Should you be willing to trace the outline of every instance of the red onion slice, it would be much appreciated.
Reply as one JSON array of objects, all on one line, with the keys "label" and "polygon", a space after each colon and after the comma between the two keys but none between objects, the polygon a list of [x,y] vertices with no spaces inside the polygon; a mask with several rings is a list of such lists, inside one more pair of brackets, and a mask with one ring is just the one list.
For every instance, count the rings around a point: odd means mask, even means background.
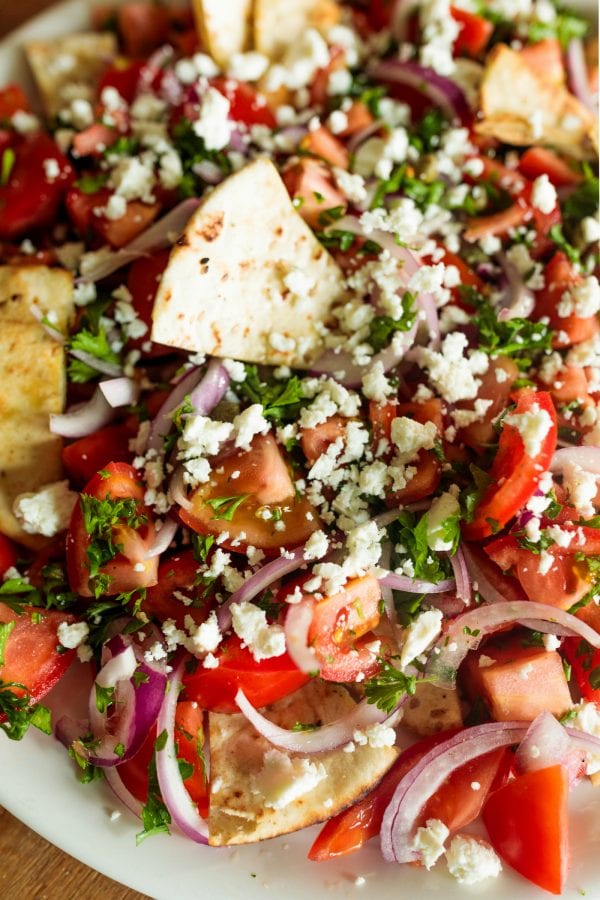
[{"label": "red onion slice", "polygon": [[383,366],[383,371],[386,373],[395,368],[402,360],[414,342],[417,328],[416,323],[413,327],[404,333],[386,348],[373,356],[367,365],[357,365],[348,351],[337,352],[331,349],[326,351],[316,360],[311,369],[311,373],[319,375],[329,375],[347,388],[357,388],[361,385],[363,376],[369,367],[380,362]]},{"label": "red onion slice", "polygon": [[486,724],[466,729],[429,751],[400,781],[383,817],[381,832],[381,845],[385,861],[403,863],[419,860],[419,852],[411,848],[420,814],[429,799],[455,770],[473,759],[500,747],[518,743],[526,733],[528,723],[514,722]]},{"label": "red onion slice", "polygon": [[300,670],[306,673],[318,673],[320,665],[313,648],[309,646],[308,637],[310,626],[312,622],[315,601],[311,598],[307,598],[297,604],[289,605],[286,615],[284,627],[287,651],[293,661]]},{"label": "red onion slice", "polygon": [[517,770],[521,773],[534,771],[556,765],[563,765],[568,770],[571,784],[577,781],[583,760],[583,753],[578,749],[565,729],[547,710],[537,716],[528,729],[516,753],[515,760]]},{"label": "red onion slice", "polygon": [[455,554],[449,556],[456,583],[456,596],[463,601],[466,606],[471,605],[472,599],[471,583],[465,558],[462,548],[459,546]]},{"label": "red onion slice", "polygon": [[74,439],[84,437],[100,429],[114,418],[116,408],[129,405],[136,402],[139,391],[138,386],[129,378],[121,377],[100,382],[91,399],[86,404],[79,404],[70,408],[66,413],[57,415],[50,414],[50,431],[63,437]]},{"label": "red onion slice", "polygon": [[399,575],[393,572],[388,572],[379,578],[380,585],[395,590],[404,591],[410,593],[425,594],[444,593],[455,588],[455,583],[454,579],[446,579],[437,583],[433,583],[417,580],[407,576]]},{"label": "red onion slice", "polygon": [[397,709],[390,715],[364,700],[342,718],[310,731],[295,732],[279,727],[262,715],[247,699],[242,689],[236,693],[235,701],[242,713],[261,735],[272,744],[281,749],[304,754],[320,753],[336,749],[352,741],[354,732],[376,724],[391,724],[397,719]]},{"label": "red onion slice", "polygon": [[578,618],[556,607],[532,601],[501,602],[475,608],[454,619],[449,625],[431,652],[427,666],[427,673],[441,685],[451,689],[455,684],[458,668],[469,651],[476,648],[482,639],[487,635],[506,625],[529,623],[528,627],[533,627],[538,630],[549,622],[554,628],[561,629],[558,633],[581,637],[596,648],[600,648],[600,634]]},{"label": "red onion slice", "polygon": [[439,107],[451,120],[457,120],[464,124],[468,123],[471,117],[469,105],[463,92],[457,84],[449,79],[438,74],[432,69],[411,61],[405,62],[393,59],[388,59],[373,66],[370,71],[371,76],[377,80],[391,82],[408,86],[420,92],[435,105]]},{"label": "red onion slice", "polygon": [[184,481],[184,469],[181,464],[175,471],[169,484],[168,493],[169,502],[176,504],[187,511],[192,513],[193,506],[187,495],[187,490]]},{"label": "red onion slice", "polygon": [[565,465],[573,464],[577,465],[586,471],[595,474],[600,475],[600,447],[592,446],[578,446],[576,447],[566,447],[556,451],[551,462],[550,471],[556,474],[561,472]]},{"label": "red onion slice", "polygon": [[103,768],[103,773],[106,781],[118,800],[137,817],[141,819],[142,807],[142,803],[135,797],[130,792],[125,786],[120,776],[116,766]]},{"label": "red onion slice", "polygon": [[125,377],[118,377],[111,379],[102,381],[98,384],[98,388],[112,408],[118,408],[130,405],[136,403],[139,395],[139,386],[131,378]]},{"label": "red onion slice", "polygon": [[75,358],[83,362],[96,371],[111,377],[119,377],[122,373],[121,367],[117,364],[108,362],[100,359],[92,354],[78,350],[70,350],[69,354]]},{"label": "red onion slice", "polygon": [[463,542],[461,546],[464,555],[467,568],[472,580],[473,587],[487,603],[499,603],[509,601],[527,601],[527,597],[516,579],[501,572],[498,566],[486,557],[479,548],[475,548]]},{"label": "red onion slice", "polygon": [[566,59],[568,80],[569,86],[572,92],[589,111],[596,115],[597,111],[592,94],[589,88],[583,41],[579,38],[572,38],[569,43],[567,48]]},{"label": "red onion slice", "polygon": [[500,310],[498,318],[502,321],[506,321],[516,317],[529,318],[533,310],[535,303],[533,292],[526,287],[522,276],[515,265],[508,260],[503,253],[499,258],[507,283],[507,304]]},{"label": "red onion slice", "polygon": [[354,154],[360,145],[366,141],[371,136],[381,130],[384,125],[383,120],[377,119],[351,136],[347,144],[347,149],[350,154]]},{"label": "red onion slice", "polygon": [[47,335],[60,344],[65,344],[65,336],[58,327],[52,326],[49,321],[47,316],[34,301],[30,307],[30,311],[33,316],[42,326]]},{"label": "red onion slice", "polygon": [[156,764],[157,776],[162,798],[174,822],[187,837],[200,844],[208,844],[208,826],[205,820],[201,817],[184,784],[180,773],[175,745],[174,733],[176,709],[181,687],[186,658],[183,654],[169,676],[168,689],[157,722],[157,732],[159,736],[166,732],[166,740],[162,749],[156,751]]},{"label": "red onion slice", "polygon": [[145,554],[145,559],[149,559],[158,556],[167,550],[175,536],[179,527],[179,523],[171,518],[164,521],[160,530],[155,532],[155,538],[152,544]]},{"label": "red onion slice", "polygon": [[183,201],[147,229],[126,246],[116,251],[107,251],[89,268],[77,279],[77,283],[88,283],[100,281],[121,268],[153,250],[171,246],[180,236],[192,215],[198,207],[201,201],[196,198],[190,198]]},{"label": "red onion slice", "polygon": [[231,595],[219,609],[217,615],[220,631],[226,631],[231,625],[231,605],[250,601],[269,587],[276,581],[304,566],[304,545],[268,563],[247,579],[241,587]]},{"label": "red onion slice", "polygon": [[600,737],[593,735],[572,727],[566,727],[566,730],[572,740],[580,747],[591,753],[600,755]]}]

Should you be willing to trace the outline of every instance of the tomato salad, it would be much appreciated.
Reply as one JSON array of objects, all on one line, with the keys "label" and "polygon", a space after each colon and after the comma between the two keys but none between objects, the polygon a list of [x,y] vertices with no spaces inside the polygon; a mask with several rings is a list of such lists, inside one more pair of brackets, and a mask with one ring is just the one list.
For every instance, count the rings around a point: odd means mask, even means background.
[{"label": "tomato salad", "polygon": [[[0,306],[6,457],[0,488],[0,729],[18,741],[32,724],[63,742],[82,782],[104,777],[120,801],[141,819],[138,841],[175,827],[200,844],[242,844],[324,821],[308,855],[314,863],[353,853],[375,838],[387,863],[444,864],[462,884],[495,877],[505,864],[546,891],[561,894],[570,866],[568,795],[584,778],[600,784],[600,353],[594,49],[583,20],[546,0],[535,3],[359,0],[300,3],[296,22],[278,2],[257,2],[250,18],[215,23],[201,0],[191,10],[138,1],[95,11],[94,32],[26,47],[43,106],[42,116],[17,84],[0,89]],[[88,715],[51,715],[43,698],[72,668],[89,691]],[[244,734],[260,752],[243,785],[234,778]],[[39,378],[53,384],[53,405],[42,406]],[[32,385],[37,357],[53,361]],[[462,831],[481,820],[486,839]],[[221,245],[221,230],[232,221],[234,238]],[[27,456],[34,440],[47,450]]]}]

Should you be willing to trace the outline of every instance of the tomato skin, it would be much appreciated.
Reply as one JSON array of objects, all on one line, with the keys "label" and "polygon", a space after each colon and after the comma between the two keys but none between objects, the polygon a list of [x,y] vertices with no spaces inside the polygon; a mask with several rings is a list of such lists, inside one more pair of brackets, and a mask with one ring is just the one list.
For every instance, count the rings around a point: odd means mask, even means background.
[{"label": "tomato skin", "polygon": [[574,637],[565,639],[562,645],[561,650],[572,668],[572,672],[583,698],[588,701],[600,704],[600,687],[594,688],[591,683],[591,673],[600,670],[600,651],[590,646],[586,641]]},{"label": "tomato skin", "polygon": [[18,554],[16,548],[10,539],[0,533],[0,577],[2,577],[8,569],[15,566],[18,558]]},{"label": "tomato skin", "polygon": [[575,272],[571,264],[563,252],[559,251],[552,258],[546,266],[544,272],[545,284],[544,288],[536,293],[535,319],[548,317],[550,326],[556,333],[553,343],[553,347],[566,347],[589,339],[599,332],[600,326],[596,316],[583,318],[572,315],[561,317],[558,313],[558,307],[564,293],[572,286],[582,281],[582,276]]},{"label": "tomato skin", "polygon": [[115,249],[125,246],[152,223],[160,211],[159,203],[148,204],[137,200],[128,201],[125,215],[113,221],[104,216],[97,216],[94,211],[105,206],[111,195],[111,190],[103,188],[91,194],[87,194],[75,187],[69,190],[66,197],[67,212],[76,228],[84,238],[90,233]]},{"label": "tomato skin", "polygon": [[515,411],[516,415],[527,414],[536,405],[548,414],[551,424],[541,443],[540,452],[533,458],[527,455],[521,435],[515,427],[504,423],[500,437],[498,450],[489,474],[491,481],[476,508],[473,522],[463,525],[463,534],[467,540],[480,540],[493,534],[493,528],[505,526],[527,502],[535,492],[541,474],[548,469],[556,446],[557,434],[556,412],[550,396],[547,392],[523,391],[519,397]]},{"label": "tomato skin", "polygon": [[515,228],[523,224],[531,218],[531,211],[523,201],[519,200],[507,209],[500,212],[468,219],[468,227],[464,233],[465,241],[474,242],[488,235],[504,236],[510,229]]},{"label": "tomato skin", "polygon": [[211,81],[212,86],[225,96],[230,101],[230,118],[247,126],[262,125],[272,129],[276,127],[277,122],[273,113],[269,108],[263,95],[254,90],[250,85],[231,78],[218,77]]},{"label": "tomato skin", "polygon": [[542,174],[546,174],[553,185],[559,187],[579,184],[582,180],[581,174],[575,171],[554,152],[544,147],[529,147],[519,160],[519,171],[529,179],[534,180]]},{"label": "tomato skin", "polygon": [[[494,435],[493,421],[508,405],[513,383],[519,376],[519,371],[515,362],[508,357],[500,356],[491,360],[488,369],[481,377],[481,384],[477,394],[477,399],[492,400],[491,404],[483,416],[478,420],[465,427],[459,429],[460,440],[475,450],[484,450],[489,444],[493,443]],[[474,409],[474,401],[468,401],[457,404],[459,409]],[[496,376],[501,369],[506,375],[506,381],[499,382]]]},{"label": "tomato skin", "polygon": [[344,438],[346,431],[347,419],[339,415],[335,415],[311,429],[302,429],[300,441],[302,450],[310,467],[312,466],[321,455],[326,452],[329,446],[339,438]]},{"label": "tomato skin", "polygon": [[29,101],[19,84],[10,84],[0,90],[0,122],[10,119],[16,111],[29,111],[30,107]]},{"label": "tomato skin", "polygon": [[169,18],[167,10],[160,6],[147,2],[128,2],[117,11],[117,25],[127,56],[142,58],[146,57],[163,42],[169,26]]},{"label": "tomato skin", "polygon": [[198,744],[203,747],[204,729],[204,712],[194,701],[179,701],[176,708],[175,727],[174,734],[177,751],[177,757],[184,760],[193,766],[193,773],[184,780],[184,784],[192,800],[197,804],[200,815],[204,817],[208,816],[209,802],[208,784],[203,763],[198,754]]},{"label": "tomato skin", "polygon": [[143,804],[147,803],[148,795],[148,768],[154,753],[154,747],[156,739],[156,723],[150,730],[143,744],[135,755],[118,766],[118,774],[125,786],[133,796]]},{"label": "tomato skin", "polygon": [[336,137],[326,128],[326,127],[322,126],[315,131],[310,132],[304,137],[301,143],[301,149],[306,151],[323,160],[329,164],[347,170],[349,166],[349,154],[342,142]]},{"label": "tomato skin", "polygon": [[553,766],[519,776],[491,794],[483,810],[483,818],[493,847],[505,861],[523,876],[542,888],[555,894],[560,894],[566,879],[569,857],[568,811],[567,807],[569,782],[567,770],[562,766]]},{"label": "tomato skin", "polygon": [[457,56],[463,53],[469,56],[476,57],[486,48],[494,29],[493,23],[483,17],[451,5],[451,17],[462,26],[454,44],[454,52]]},{"label": "tomato skin", "polygon": [[78,485],[82,486],[91,480],[97,472],[114,460],[129,462],[133,455],[129,449],[129,440],[134,434],[123,425],[110,425],[86,437],[77,440],[63,448],[62,455],[63,464],[70,479]]},{"label": "tomato skin", "polygon": [[[128,346],[141,348],[149,340],[152,326],[152,314],[154,302],[161,276],[165,269],[170,256],[170,249],[160,249],[152,252],[148,255],[134,261],[129,270],[127,278],[127,286],[132,296],[132,304],[140,320],[146,324],[148,330],[142,337],[128,341]],[[153,344],[149,352],[143,351],[146,357],[155,357],[168,353],[172,353],[172,349],[160,344]]]},{"label": "tomato skin", "polygon": [[[50,225],[55,220],[63,195],[74,177],[74,171],[70,163],[51,138],[47,134],[40,133],[18,140],[15,145],[16,157],[7,185],[0,186],[0,239],[14,240],[35,229]],[[43,163],[48,160],[55,160],[59,169],[59,175],[52,181],[47,180]]]},{"label": "tomato skin", "polygon": [[[15,613],[6,605],[0,602],[0,623],[6,624],[14,621],[14,626],[8,637],[4,654],[4,665],[0,666],[0,682],[16,682],[25,686],[31,693],[31,702],[37,702],[58,682],[69,666],[75,655],[74,649],[58,654],[57,649],[59,643],[57,633],[60,623],[73,624],[76,620],[75,616],[54,610],[43,610],[33,607],[25,607],[21,616]],[[38,623],[31,620],[32,615],[40,616],[42,620]]]},{"label": "tomato skin", "polygon": [[105,70],[99,79],[98,90],[99,97],[105,87],[114,87],[127,103],[130,104],[134,101],[141,71],[144,65],[143,61],[132,61],[125,59],[119,60],[111,67]]},{"label": "tomato skin", "polygon": [[346,200],[343,194],[333,185],[327,165],[317,160],[309,158],[303,158],[297,163],[288,168],[282,173],[282,177],[291,198],[299,203],[298,211],[304,220],[313,228],[319,228],[319,219],[323,212],[334,207],[346,206]]},{"label": "tomato skin", "polygon": [[[145,553],[153,541],[155,534],[153,521],[145,510],[149,521],[136,530],[120,525],[113,527],[113,541],[123,546],[123,550],[101,569],[100,573],[109,576],[111,580],[106,594],[111,595],[149,587],[157,582],[158,558],[145,559]],[[102,472],[95,475],[85,487],[83,493],[97,499],[135,499],[142,510],[144,489],[134,468],[127,463],[113,462],[105,466]],[[67,573],[71,589],[83,597],[93,597],[89,582],[89,564],[87,554],[90,539],[85,529],[82,505],[79,501],[73,511],[66,541]],[[137,571],[135,566],[143,566],[142,571]]]},{"label": "tomato skin", "polygon": [[[147,615],[155,618],[162,623],[168,619],[174,619],[178,628],[183,628],[186,617],[190,616],[198,626],[206,620],[213,606],[210,593],[203,598],[204,589],[202,584],[196,584],[199,566],[191,550],[185,550],[177,554],[161,559],[158,569],[157,584],[148,588],[140,609]],[[174,592],[180,592],[198,602],[199,606],[187,606],[174,596]]]},{"label": "tomato skin", "polygon": [[268,705],[296,691],[310,680],[310,676],[297,668],[288,654],[256,662],[249,649],[243,647],[239,638],[233,635],[223,641],[215,654],[220,664],[214,669],[206,669],[200,664],[194,673],[184,673],[185,698],[196,701],[202,708],[215,712],[234,713],[239,711],[234,699],[238,689],[242,688],[250,703],[257,708]]}]

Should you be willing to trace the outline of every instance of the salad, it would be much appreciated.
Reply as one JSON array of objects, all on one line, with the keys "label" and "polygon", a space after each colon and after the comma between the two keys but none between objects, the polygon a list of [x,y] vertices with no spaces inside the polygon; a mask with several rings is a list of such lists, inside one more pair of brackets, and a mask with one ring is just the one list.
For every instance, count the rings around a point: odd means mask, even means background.
[{"label": "salad", "polygon": [[[562,893],[570,862],[568,796],[582,779],[600,785],[600,307],[595,48],[582,18],[545,0],[464,1],[196,0],[192,9],[138,1],[95,10],[92,31],[25,46],[38,97],[11,83],[0,90],[0,323],[0,729],[16,741],[33,725],[60,741],[79,781],[106,780],[121,805],[140,818],[138,843],[173,828],[210,847],[252,843],[324,823],[308,854],[312,864],[349,854],[378,839],[386,863],[442,867],[466,886],[497,877],[505,865],[552,894]],[[51,712],[44,698],[64,678],[73,678],[87,698]]]}]

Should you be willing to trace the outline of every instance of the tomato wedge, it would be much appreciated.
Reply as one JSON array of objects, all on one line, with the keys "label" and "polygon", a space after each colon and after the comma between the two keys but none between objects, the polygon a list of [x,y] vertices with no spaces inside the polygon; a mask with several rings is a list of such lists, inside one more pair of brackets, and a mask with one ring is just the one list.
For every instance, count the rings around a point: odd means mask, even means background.
[{"label": "tomato wedge", "polygon": [[600,329],[597,316],[579,317],[573,314],[563,316],[559,316],[559,306],[564,294],[573,286],[582,281],[582,276],[576,272],[564,253],[558,251],[546,265],[544,274],[545,282],[544,288],[536,293],[535,318],[547,317],[551,328],[556,332],[553,343],[555,347],[566,347],[592,338]]},{"label": "tomato wedge", "polygon": [[[199,565],[191,550],[185,550],[175,555],[162,558],[159,565],[156,585],[149,587],[141,605],[141,612],[162,622],[172,618],[178,627],[183,628],[186,617],[190,616],[197,625],[206,620],[213,605],[212,598],[212,591],[207,591],[198,577]],[[192,605],[186,605],[181,598],[192,600]]]},{"label": "tomato wedge", "polygon": [[0,533],[0,576],[1,578],[8,569],[16,565],[18,555],[15,547],[9,539]]},{"label": "tomato wedge", "polygon": [[483,818],[493,847],[508,864],[533,883],[555,894],[560,894],[566,879],[569,857],[568,813],[567,805],[569,782],[567,770],[561,766],[554,766],[520,775],[490,795],[483,811]]},{"label": "tomato wedge", "polygon": [[91,480],[97,472],[115,460],[129,462],[133,455],[129,450],[129,439],[134,435],[123,425],[110,425],[72,443],[63,448],[62,456],[64,467],[70,478],[81,487]]},{"label": "tomato wedge", "polygon": [[514,414],[525,417],[545,412],[546,430],[539,440],[539,449],[533,457],[527,453],[522,436],[516,427],[505,422],[500,437],[498,450],[489,474],[490,482],[476,508],[473,522],[463,525],[463,534],[467,540],[478,540],[488,537],[506,525],[528,501],[536,490],[541,474],[548,469],[556,446],[557,434],[556,412],[550,396],[547,392],[524,391],[520,394]]},{"label": "tomato wedge", "polygon": [[219,665],[212,669],[203,668],[200,663],[195,672],[184,674],[185,698],[195,701],[205,709],[217,712],[230,713],[239,712],[234,699],[239,688],[243,689],[250,703],[257,708],[270,704],[297,690],[310,680],[310,676],[298,669],[288,654],[256,662],[249,649],[243,647],[239,638],[234,635],[223,641],[215,655]]},{"label": "tomato wedge", "polygon": [[593,648],[587,641],[576,638],[566,638],[561,649],[572,669],[572,674],[576,681],[582,696],[586,700],[600,704],[600,651]]}]

